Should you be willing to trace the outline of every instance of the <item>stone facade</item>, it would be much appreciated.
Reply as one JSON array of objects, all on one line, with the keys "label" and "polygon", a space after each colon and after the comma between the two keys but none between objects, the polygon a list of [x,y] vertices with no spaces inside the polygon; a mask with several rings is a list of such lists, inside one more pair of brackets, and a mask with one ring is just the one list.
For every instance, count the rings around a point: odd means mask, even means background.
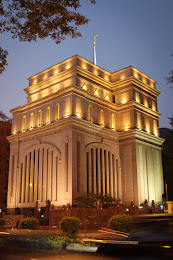
[{"label": "stone facade", "polygon": [[92,192],[97,193],[102,192],[120,199],[122,203],[130,204],[132,200],[136,206],[147,200],[150,204],[153,199],[157,203],[162,203],[163,183],[161,156],[161,147],[163,140],[159,137],[158,124],[158,119],[160,115],[157,111],[157,98],[159,94],[155,87],[156,82],[132,66],[113,73],[107,71],[76,55],[34,76],[29,79],[29,87],[24,90],[28,96],[28,101],[26,105],[12,109],[13,118],[12,123],[12,134],[8,139],[11,145],[8,193],[8,209],[34,207],[38,200],[41,207],[45,207],[47,199],[56,207],[68,204],[75,204],[74,198],[82,194]]}]

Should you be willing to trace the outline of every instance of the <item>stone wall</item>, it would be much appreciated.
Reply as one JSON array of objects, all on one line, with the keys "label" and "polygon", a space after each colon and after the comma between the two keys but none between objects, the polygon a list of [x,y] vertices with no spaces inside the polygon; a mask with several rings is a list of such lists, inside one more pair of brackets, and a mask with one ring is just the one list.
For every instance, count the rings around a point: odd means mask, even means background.
[{"label": "stone wall", "polygon": [[165,212],[161,210],[160,206],[154,206],[149,208],[146,204],[141,208],[136,207],[133,205],[127,207],[121,204],[117,206],[116,205],[113,209],[112,207],[105,209],[97,208],[99,209],[91,208],[70,208],[66,207],[59,209],[50,209],[49,214],[49,226],[51,227],[56,226],[59,230],[59,224],[61,220],[65,217],[72,216],[76,217],[80,219],[82,223],[81,230],[97,230],[101,228],[102,227],[107,227],[108,223],[108,221],[113,215],[124,214],[128,214],[132,216],[136,215],[152,213],[161,213]]},{"label": "stone wall", "polygon": [[113,208],[104,209],[84,208],[74,208],[66,209],[66,208],[58,210],[52,210],[50,211],[49,220],[49,225],[52,226],[57,226],[59,230],[59,224],[61,220],[65,217],[70,216],[74,216],[80,219],[82,223],[81,231],[82,230],[97,230],[101,228],[102,227],[106,227],[107,225],[108,220],[114,215],[120,214],[124,214],[125,212],[125,208],[120,206],[118,209],[117,207]]},{"label": "stone wall", "polygon": [[21,220],[22,220],[24,216],[22,215],[5,215],[4,214],[3,219],[5,219],[6,223],[7,224],[3,227],[8,228],[17,228],[17,223]]}]

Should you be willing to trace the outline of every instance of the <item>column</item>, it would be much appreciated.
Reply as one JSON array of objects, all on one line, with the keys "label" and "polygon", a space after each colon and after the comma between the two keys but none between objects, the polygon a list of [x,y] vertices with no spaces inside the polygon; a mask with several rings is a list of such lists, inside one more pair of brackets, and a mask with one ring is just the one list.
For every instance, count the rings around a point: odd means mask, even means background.
[{"label": "column", "polygon": [[97,175],[98,179],[98,193],[101,193],[101,179],[100,164],[100,148],[97,149],[97,153],[98,165],[97,163],[98,169],[97,168],[98,171]]},{"label": "column", "polygon": [[59,160],[59,158],[56,154],[56,169],[55,173],[56,175],[56,202],[58,199],[58,185],[59,177],[58,179],[59,174],[58,176],[59,168],[59,162],[58,164]]},{"label": "column", "polygon": [[35,167],[34,174],[35,172],[34,177],[34,202],[36,202],[38,200],[37,195],[37,191],[38,187],[37,189],[38,181],[38,149],[36,149],[35,152]]},{"label": "column", "polygon": [[21,186],[22,184],[22,188],[21,191],[22,189],[21,196],[21,203],[24,203],[25,199],[25,193],[24,195],[25,190],[25,186],[24,188],[25,183],[26,169],[26,164],[27,156],[25,156],[24,159],[23,165],[22,178],[21,179],[22,181]]},{"label": "column", "polygon": [[118,189],[117,193],[118,199],[122,200],[122,180],[121,182],[122,178],[121,173],[121,169],[118,165],[118,159],[117,161],[117,165],[118,173],[117,171],[118,179],[118,186],[117,184]]},{"label": "column", "polygon": [[43,165],[43,161],[42,163],[43,157],[43,148],[40,148],[39,159],[39,169],[38,184],[38,200],[42,201],[42,179]]},{"label": "column", "polygon": [[52,184],[52,201],[56,201],[56,197],[57,189],[56,191],[57,181],[57,174],[56,163],[57,157],[54,151],[53,152],[53,169]]},{"label": "column", "polygon": [[30,160],[30,152],[27,156],[27,161],[26,176],[26,181],[25,185],[26,183],[25,188],[25,202],[26,204],[29,200],[29,174]]},{"label": "column", "polygon": [[18,202],[21,203],[21,199],[22,187],[22,180],[21,182],[22,178],[23,167],[23,163],[20,163],[19,174],[19,185],[18,198]]},{"label": "column", "polygon": [[51,166],[52,168],[51,163],[51,154],[52,152],[49,148],[48,153],[48,174],[47,172],[48,176],[47,181],[48,181],[47,186],[47,190],[48,188],[47,193],[47,200],[50,200],[51,202],[51,181],[52,183],[51,176]]},{"label": "column", "polygon": [[106,149],[106,167],[107,171],[106,169],[107,177],[107,184],[106,182],[107,188],[107,194],[109,194],[109,187],[110,189],[109,184],[109,165],[108,156],[108,152]]},{"label": "column", "polygon": [[89,169],[88,168],[89,175],[89,194],[92,190],[92,180],[91,167],[91,149],[89,152],[89,163],[88,161]]},{"label": "column", "polygon": [[30,203],[33,202],[33,174],[34,160],[34,151],[32,151],[31,154],[31,161],[30,176],[30,188],[29,186],[30,190],[30,196],[29,201]]},{"label": "column", "polygon": [[111,177],[110,186],[111,184],[110,190],[110,194],[113,198],[114,197],[113,186],[114,185],[113,180],[114,180],[113,176],[113,172],[112,159],[112,154],[110,151],[110,172],[111,174],[110,173]]},{"label": "column", "polygon": [[96,176],[96,148],[93,148],[93,187],[94,189],[93,191],[96,195],[96,181],[97,183]]},{"label": "column", "polygon": [[42,189],[43,197],[43,201],[46,202],[47,198],[46,193],[47,195],[47,149],[44,148],[44,156],[43,171],[43,185]]},{"label": "column", "polygon": [[117,200],[118,196],[118,171],[117,173],[118,169],[116,166],[116,162],[115,155],[111,156],[113,157],[112,160],[113,169],[114,179],[114,185],[113,183],[114,187],[114,195]]},{"label": "column", "polygon": [[102,151],[102,175],[103,185],[102,183],[103,187],[103,196],[105,193],[105,169],[104,156],[104,149],[102,149],[101,153]]}]

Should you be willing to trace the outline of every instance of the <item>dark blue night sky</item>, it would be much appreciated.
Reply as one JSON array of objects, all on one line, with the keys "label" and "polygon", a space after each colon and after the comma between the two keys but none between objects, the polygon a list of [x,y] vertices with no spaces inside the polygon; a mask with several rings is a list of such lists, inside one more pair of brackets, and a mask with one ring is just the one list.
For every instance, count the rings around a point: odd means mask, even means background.
[{"label": "dark blue night sky", "polygon": [[1,88],[0,97],[0,109],[10,116],[9,110],[15,107],[26,103],[26,93],[22,90],[28,86],[27,78],[76,54],[81,56],[92,62],[93,58],[93,37],[98,33],[96,45],[97,59],[97,65],[111,72],[121,69],[130,65],[135,67],[150,77],[157,81],[156,87],[162,93],[158,99],[158,107],[159,111],[162,115],[160,119],[160,127],[170,127],[167,117],[173,115],[173,91],[167,83],[165,79],[168,75],[169,71],[173,68],[173,58],[170,56],[173,51],[173,0],[97,0],[96,6],[90,5],[88,0],[82,0],[82,5],[81,12],[85,14],[90,20],[89,24],[81,27],[80,30],[83,35],[83,38],[74,39],[68,38],[59,45],[56,45],[51,39],[39,40],[35,43],[26,43],[11,39],[10,34],[2,34],[0,40],[0,45],[9,52],[7,71],[0,76],[0,84]]}]

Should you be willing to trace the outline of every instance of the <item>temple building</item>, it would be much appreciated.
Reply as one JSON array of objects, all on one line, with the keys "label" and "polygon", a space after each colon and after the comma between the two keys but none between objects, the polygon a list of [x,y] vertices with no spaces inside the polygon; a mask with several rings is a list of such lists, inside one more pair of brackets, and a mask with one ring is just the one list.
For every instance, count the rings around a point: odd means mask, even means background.
[{"label": "temple building", "polygon": [[49,199],[55,207],[68,204],[75,205],[74,197],[91,192],[109,194],[127,205],[133,201],[136,206],[147,200],[150,204],[153,199],[158,204],[162,203],[163,185],[163,179],[161,153],[161,146],[164,140],[159,137],[158,124],[158,119],[160,115],[157,110],[157,98],[160,93],[156,88],[156,82],[132,66],[123,69],[112,73],[107,71],[79,56],[76,55],[64,61],[29,78],[29,87],[23,90],[27,93],[27,104],[10,110],[13,115],[12,124],[12,132],[8,139],[10,143],[10,160],[7,207],[10,212],[16,208],[34,207],[38,200],[43,208]]}]

